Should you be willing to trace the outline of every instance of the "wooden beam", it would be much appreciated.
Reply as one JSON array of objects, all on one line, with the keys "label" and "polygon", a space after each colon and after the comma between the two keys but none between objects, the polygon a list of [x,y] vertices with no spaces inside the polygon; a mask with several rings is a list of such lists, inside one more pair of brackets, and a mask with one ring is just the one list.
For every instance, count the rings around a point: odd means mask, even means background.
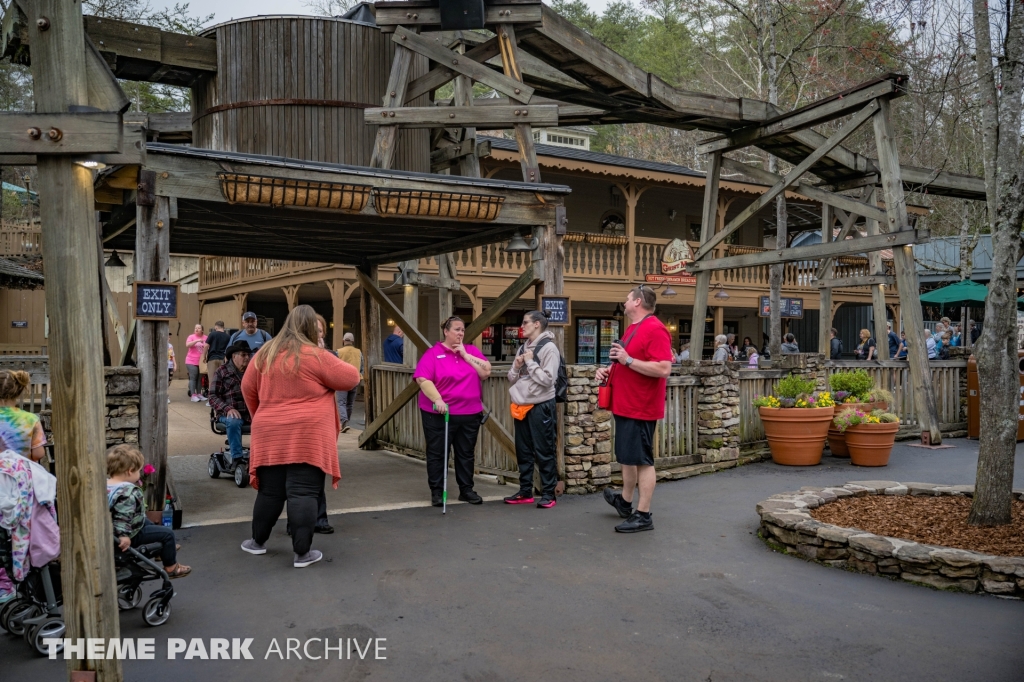
[{"label": "wooden beam", "polygon": [[[709,156],[702,213],[701,243],[707,243],[713,236],[717,221],[719,185],[723,156],[719,153],[714,153]],[[691,324],[690,349],[692,358],[700,360],[702,356],[707,304],[710,285],[711,271],[697,273]]]},{"label": "wooden beam", "polygon": [[534,93],[534,89],[506,75],[498,73],[481,63],[448,48],[435,41],[422,37],[399,25],[392,37],[393,41],[446,67],[473,80],[484,84],[524,104],[529,102]]},{"label": "wooden beam", "polygon": [[[880,108],[873,121],[883,195],[886,206],[889,230],[899,230],[898,235],[907,234],[907,214],[895,136],[890,119],[891,103],[883,98]],[[922,438],[927,433],[932,445],[941,443],[942,435],[940,430],[934,392],[932,388],[931,373],[924,342],[908,344],[908,360],[917,416],[922,432]],[[904,326],[908,330],[908,339],[915,338],[920,339],[920,331],[923,327],[923,319],[915,261],[911,246],[906,245],[893,249],[894,262]]]},{"label": "wooden beam", "polygon": [[85,35],[85,52],[84,56],[88,94],[88,104],[100,111],[107,112],[124,113],[132,104],[123,91],[109,67],[87,35]]},{"label": "wooden beam", "polygon": [[817,287],[820,289],[828,289],[880,285],[895,286],[896,280],[895,276],[883,275],[867,275],[865,276],[855,276],[843,278],[835,278],[818,280]]},{"label": "wooden beam", "polygon": [[[405,283],[403,287],[403,316],[413,324],[418,325],[419,317],[419,287],[412,278],[418,274],[419,260],[407,261],[398,263],[399,269],[405,278]],[[408,367],[414,367],[418,364],[419,354],[415,343],[406,335],[403,345],[403,353],[404,364]]]},{"label": "wooden beam", "polygon": [[420,274],[418,271],[413,271],[405,270],[404,284],[419,285],[442,289],[449,289],[453,291],[457,291],[461,290],[461,285],[458,279],[445,278],[437,276]]},{"label": "wooden beam", "polygon": [[[423,75],[411,81],[408,86],[404,103],[409,103],[418,97],[437,89],[454,79],[459,74],[444,63],[443,62]],[[492,37],[485,42],[466,51],[463,57],[478,63],[483,63],[499,54],[498,42],[496,37]]]},{"label": "wooden beam", "polygon": [[133,318],[130,323],[125,339],[125,344],[121,353],[119,365],[122,366],[128,365],[130,360],[134,354],[136,349],[136,339],[137,321]]},{"label": "wooden beam", "polygon": [[497,129],[511,127],[516,124],[527,123],[540,126],[553,127],[558,126],[558,107],[554,105],[524,105],[516,106],[475,107],[471,106],[439,107],[369,108],[364,110],[364,122],[368,125],[395,126],[406,128],[471,127],[486,129]]},{"label": "wooden beam", "polygon": [[84,18],[85,31],[100,52],[112,53],[123,59],[132,60],[144,60],[193,71],[217,72],[217,45],[215,39],[164,31],[151,26],[102,17],[88,16]]},{"label": "wooden beam", "polygon": [[[886,324],[886,311],[884,282],[876,282],[869,285],[872,298],[872,310],[874,326],[874,335],[876,342],[876,358],[884,360],[890,359],[889,354],[888,334]],[[884,276],[885,272],[880,254],[876,252],[868,253],[869,275]],[[866,221],[866,235],[870,236],[880,234],[879,221],[869,217]],[[868,200],[874,203],[876,194],[875,189],[872,185],[869,189]]]},{"label": "wooden beam", "polygon": [[486,421],[484,425],[488,430],[496,441],[510,454],[516,456],[516,448],[514,438],[499,422],[496,418],[491,418]]},{"label": "wooden beam", "polygon": [[[52,422],[57,451],[57,503],[62,519],[60,572],[63,589],[63,617],[69,638],[108,641],[120,635],[110,516],[106,500],[105,378],[103,369],[102,304],[98,274],[101,268],[95,221],[92,172],[64,156],[48,154],[55,143],[41,146],[37,172],[44,260],[46,264],[45,305],[51,328],[48,346],[52,395]],[[61,0],[35,0],[26,6],[27,37],[34,45],[31,67],[34,105],[38,110],[66,112],[70,106],[88,106],[82,23],[81,3]],[[121,661],[78,658],[66,662],[68,672],[87,670],[104,682],[122,682]],[[30,114],[37,121],[44,115]]]},{"label": "wooden beam", "polygon": [[852,255],[901,246],[923,243],[929,240],[929,231],[924,228],[914,230],[907,230],[892,234],[884,234],[839,242],[796,247],[694,262],[687,265],[687,271],[696,273],[790,262],[817,260],[822,257]]},{"label": "wooden beam", "polygon": [[[405,95],[408,84],[408,78],[413,58],[413,51],[399,44],[396,48],[387,86],[382,102],[384,107],[401,107],[405,101]],[[370,166],[374,168],[392,168],[399,134],[398,126],[389,125],[378,129],[371,157]]]},{"label": "wooden beam", "polygon": [[[382,362],[382,340],[379,307],[367,288],[360,287],[360,300],[361,344],[365,362],[364,400],[365,422],[368,426],[375,423],[377,419],[373,385],[370,375],[373,367]],[[379,426],[375,429],[366,428],[359,440],[359,447],[366,449],[379,449],[375,436]],[[356,268],[371,282],[376,282],[378,278],[378,269],[376,265]]]},{"label": "wooden beam", "polygon": [[70,154],[81,155],[97,153],[121,153],[122,147],[121,116],[115,112],[52,113],[16,113],[2,112],[0,116],[0,154],[44,154],[53,155]]},{"label": "wooden beam", "polygon": [[[845,240],[850,236],[859,237],[860,235],[853,229],[857,221],[858,216],[853,213],[843,215],[841,209],[834,209],[839,217],[842,221],[842,226],[838,235],[830,241],[840,242]],[[826,279],[825,273],[827,268],[831,268],[832,262],[832,258],[825,258],[820,261],[817,276],[819,280]],[[870,196],[870,188],[866,188],[862,190],[861,198],[863,199]]]},{"label": "wooden beam", "polygon": [[[540,182],[541,176],[533,136],[531,123],[516,123],[514,128],[520,160],[522,174],[525,181]],[[497,25],[497,35],[501,52],[503,70],[507,77],[521,83],[523,78],[519,62],[519,54],[514,26],[508,22]]]},{"label": "wooden beam", "polygon": [[[383,28],[393,26],[415,26],[437,30],[441,29],[441,16],[439,7],[389,7],[383,6],[376,9],[375,19],[378,26]],[[511,23],[539,24],[542,20],[541,3],[528,3],[489,4],[485,6],[484,24]]]},{"label": "wooden beam", "polygon": [[[861,216],[871,216],[876,219],[884,219],[885,214],[884,210],[876,206],[870,205],[856,199],[817,188],[806,182],[800,182],[793,186],[793,191],[797,192],[810,199],[825,204],[830,205]],[[725,158],[722,165],[726,169],[744,174],[758,182],[773,185],[782,180],[783,176],[742,163],[733,159]]]},{"label": "wooden beam", "polygon": [[[831,348],[830,329],[832,325],[832,288],[820,287],[821,275],[819,273],[819,321],[818,352],[827,358],[831,358]],[[824,203],[821,207],[821,243],[826,244],[832,241],[835,217],[833,208]],[[825,281],[832,281],[833,271],[831,265],[831,259],[824,259],[820,266],[825,270]]]},{"label": "wooden beam", "polygon": [[770,189],[749,205],[722,230],[716,234],[708,241],[702,244],[694,259],[699,260],[708,254],[715,246],[748,221],[777,196],[785,191],[787,187],[791,186],[819,160],[870,119],[878,109],[878,103],[872,101],[846,123],[839,131],[833,133],[824,144],[815,150],[783,178],[778,181]]},{"label": "wooden beam", "polygon": [[890,95],[897,91],[896,77],[892,76],[880,81],[866,84],[842,95],[836,95],[773,118],[761,124],[737,131],[731,134],[705,142],[697,146],[697,154],[704,154],[719,151],[724,153],[760,143],[783,134],[804,129],[845,116],[877,98]]},{"label": "wooden beam", "polygon": [[407,320],[402,311],[392,302],[390,298],[379,289],[376,282],[371,281],[361,270],[357,269],[356,274],[359,284],[381,307],[384,311],[386,316],[392,318],[405,334],[422,352],[433,346],[422,334],[414,323]]},{"label": "wooden beam", "polygon": [[480,335],[484,329],[490,326],[500,317],[504,314],[508,307],[518,299],[540,280],[535,273],[532,263],[520,276],[509,285],[506,289],[480,316],[475,319],[466,327],[465,338],[472,339]]},{"label": "wooden beam", "polygon": [[[384,425],[390,421],[403,407],[419,393],[420,388],[417,382],[411,381],[409,385],[399,393],[391,403],[377,416],[371,421],[367,418],[367,424],[357,441],[358,448],[376,449],[376,435]],[[367,364],[367,375],[363,386],[368,386],[371,382],[370,377],[371,365]]]}]

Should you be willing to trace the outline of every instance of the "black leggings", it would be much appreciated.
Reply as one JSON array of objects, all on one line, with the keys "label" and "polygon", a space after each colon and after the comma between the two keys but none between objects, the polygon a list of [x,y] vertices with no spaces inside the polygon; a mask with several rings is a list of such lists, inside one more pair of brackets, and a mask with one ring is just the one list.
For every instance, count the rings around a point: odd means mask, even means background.
[{"label": "black leggings", "polygon": [[318,509],[318,497],[323,491],[325,474],[321,469],[309,464],[300,463],[259,467],[256,472],[259,483],[258,494],[254,505],[252,525],[252,538],[262,546],[269,538],[273,528],[287,502],[288,520],[292,533],[293,552],[302,556],[310,550]]},{"label": "black leggings", "polygon": [[[466,415],[449,415],[448,432],[448,442],[449,450],[454,450],[454,463],[457,483],[461,492],[473,489],[474,453],[482,418],[482,413]],[[443,489],[447,463],[447,455],[444,451],[445,431],[444,415],[421,410],[426,446],[426,461],[429,486],[432,492],[440,493]]]}]

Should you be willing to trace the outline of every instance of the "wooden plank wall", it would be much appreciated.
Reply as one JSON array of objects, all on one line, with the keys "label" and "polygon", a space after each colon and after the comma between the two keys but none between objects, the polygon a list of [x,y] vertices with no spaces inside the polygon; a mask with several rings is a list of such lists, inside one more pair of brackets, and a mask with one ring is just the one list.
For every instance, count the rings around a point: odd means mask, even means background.
[{"label": "wooden plank wall", "polygon": [[[15,344],[41,346],[46,345],[45,330],[45,293],[44,289],[28,290],[0,289],[0,344]],[[17,320],[24,320],[28,322],[28,328],[12,328],[11,323]]]},{"label": "wooden plank wall", "polygon": [[[202,117],[192,123],[196,147],[368,166],[377,129],[363,123],[364,106],[381,107],[395,50],[394,43],[376,28],[329,18],[287,17],[247,20],[226,24],[217,29],[218,75],[201,79],[193,90],[195,115]],[[395,168],[425,172],[430,172],[427,130],[402,131]],[[281,99],[328,100],[353,103],[353,106],[313,106],[306,104],[240,107],[201,115],[212,106]],[[411,79],[427,73],[427,59],[417,55],[410,71]],[[426,94],[414,101],[413,106],[429,106]]]}]

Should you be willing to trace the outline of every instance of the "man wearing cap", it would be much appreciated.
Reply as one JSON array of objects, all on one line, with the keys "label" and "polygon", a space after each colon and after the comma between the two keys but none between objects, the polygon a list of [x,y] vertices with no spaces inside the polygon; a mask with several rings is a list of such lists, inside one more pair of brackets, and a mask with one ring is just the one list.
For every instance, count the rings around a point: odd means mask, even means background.
[{"label": "man wearing cap", "polygon": [[219,422],[226,426],[232,461],[242,457],[242,425],[251,423],[252,419],[242,394],[241,382],[252,353],[247,343],[242,340],[233,342],[225,351],[226,361],[217,371],[215,384],[211,391],[209,403]]},{"label": "man wearing cap", "polygon": [[234,344],[238,341],[243,341],[248,344],[249,348],[253,352],[257,351],[262,345],[271,339],[270,334],[263,330],[257,329],[257,315],[249,310],[242,315],[242,324],[243,328],[232,335],[230,339],[230,344]]},{"label": "man wearing cap", "polygon": [[[361,351],[354,346],[354,335],[350,332],[343,335],[343,347],[338,349],[338,358],[355,367],[359,372],[361,382],[363,374],[363,360]],[[347,391],[336,391],[336,396],[342,432],[347,432],[349,428],[348,423],[352,416],[357,387]]]}]

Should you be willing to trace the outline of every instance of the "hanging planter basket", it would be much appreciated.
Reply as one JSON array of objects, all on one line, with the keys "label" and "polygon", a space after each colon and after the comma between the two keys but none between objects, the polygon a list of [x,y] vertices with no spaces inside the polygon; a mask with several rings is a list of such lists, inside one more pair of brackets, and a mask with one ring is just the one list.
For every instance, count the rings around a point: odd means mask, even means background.
[{"label": "hanging planter basket", "polygon": [[589,233],[590,234],[586,234],[586,241],[589,243],[614,246],[615,245],[624,245],[628,243],[628,239],[624,236]]},{"label": "hanging planter basket", "polygon": [[497,218],[505,198],[501,196],[480,195],[450,192],[438,192],[398,189],[374,188],[372,191],[375,209],[379,215],[412,215],[480,221],[493,221]]},{"label": "hanging planter basket", "polygon": [[586,234],[577,232],[567,232],[563,237],[563,242],[574,243],[584,242],[586,238]]},{"label": "hanging planter basket", "polygon": [[362,210],[368,201],[371,186],[309,181],[261,176],[218,173],[222,191],[229,204],[241,203],[262,204],[276,206],[292,206],[358,212]]}]

